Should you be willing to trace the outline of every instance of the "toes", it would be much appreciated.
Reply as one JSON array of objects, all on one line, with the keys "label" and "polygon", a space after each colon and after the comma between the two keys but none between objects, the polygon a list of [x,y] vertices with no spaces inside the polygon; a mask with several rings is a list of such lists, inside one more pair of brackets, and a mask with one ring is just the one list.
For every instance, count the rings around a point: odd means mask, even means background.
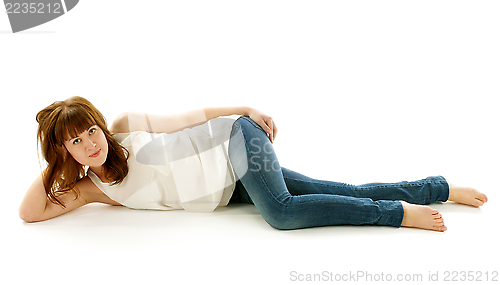
[{"label": "toes", "polygon": [[475,198],[480,200],[484,203],[485,201],[486,203],[488,199],[486,195],[483,194],[479,195],[479,198]]},{"label": "toes", "polygon": [[438,219],[434,220],[435,224],[438,225],[444,225],[444,221],[441,217],[441,219]]},{"label": "toes", "polygon": [[435,226],[434,225],[433,230],[443,232],[447,230],[447,227],[443,225],[439,226]]},{"label": "toes", "polygon": [[471,204],[472,206],[477,207],[481,206],[485,203],[484,202],[476,198],[476,199],[473,200]]},{"label": "toes", "polygon": [[478,191],[477,189],[473,188],[472,189],[474,193],[475,191],[475,198],[482,201],[483,202],[487,202],[487,200],[488,200],[486,195]]}]

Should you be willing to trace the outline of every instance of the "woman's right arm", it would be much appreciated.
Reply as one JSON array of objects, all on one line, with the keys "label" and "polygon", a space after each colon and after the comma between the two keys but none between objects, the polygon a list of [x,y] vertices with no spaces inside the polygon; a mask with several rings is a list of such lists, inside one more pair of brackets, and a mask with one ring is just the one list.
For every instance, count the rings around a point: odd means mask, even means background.
[{"label": "woman's right arm", "polygon": [[88,197],[82,197],[88,192],[84,190],[91,186],[87,183],[93,183],[87,179],[81,179],[76,185],[80,191],[79,197],[75,200],[75,195],[71,192],[57,197],[59,198],[67,208],[64,208],[57,204],[51,202],[46,195],[41,175],[33,182],[33,183],[26,193],[19,209],[19,214],[21,219],[27,222],[37,222],[47,220],[65,213],[92,202],[92,201],[87,202]]}]

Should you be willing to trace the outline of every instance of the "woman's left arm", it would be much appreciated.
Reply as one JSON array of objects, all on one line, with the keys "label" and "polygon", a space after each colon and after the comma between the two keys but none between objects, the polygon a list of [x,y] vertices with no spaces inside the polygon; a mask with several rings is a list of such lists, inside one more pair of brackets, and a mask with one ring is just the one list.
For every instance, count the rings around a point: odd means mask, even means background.
[{"label": "woman's left arm", "polygon": [[250,107],[242,106],[238,107],[211,107],[205,108],[203,109],[205,116],[206,121],[205,122],[211,119],[216,118],[222,116],[239,115],[248,116],[248,114],[251,109]]},{"label": "woman's left arm", "polygon": [[109,130],[113,133],[143,131],[158,133],[173,133],[187,128],[191,128],[202,124],[211,119],[222,116],[241,115],[249,117],[262,127],[269,135],[271,142],[273,142],[277,132],[276,126],[272,120],[272,118],[253,108],[244,106],[240,107],[210,107],[186,112],[178,114],[164,114],[160,115],[141,113],[128,112],[120,114]]},{"label": "woman's left arm", "polygon": [[144,131],[154,133],[174,133],[182,130],[186,128],[191,128],[202,124],[213,118],[221,116],[227,116],[237,114],[247,116],[250,108],[246,107],[217,107],[213,108],[206,108],[198,109],[176,114],[153,114],[134,112],[125,112],[120,114],[113,122],[113,123],[109,129],[111,133],[127,133],[137,131]]}]

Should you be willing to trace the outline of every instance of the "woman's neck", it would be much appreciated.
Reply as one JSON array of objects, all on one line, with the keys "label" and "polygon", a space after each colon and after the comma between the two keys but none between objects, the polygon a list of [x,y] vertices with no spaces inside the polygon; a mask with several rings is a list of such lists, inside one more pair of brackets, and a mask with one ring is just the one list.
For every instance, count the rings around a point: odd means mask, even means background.
[{"label": "woman's neck", "polygon": [[99,166],[97,167],[89,167],[91,171],[97,175],[100,179],[101,181],[105,183],[109,183],[108,179],[105,176],[103,172],[104,168],[103,166]]}]

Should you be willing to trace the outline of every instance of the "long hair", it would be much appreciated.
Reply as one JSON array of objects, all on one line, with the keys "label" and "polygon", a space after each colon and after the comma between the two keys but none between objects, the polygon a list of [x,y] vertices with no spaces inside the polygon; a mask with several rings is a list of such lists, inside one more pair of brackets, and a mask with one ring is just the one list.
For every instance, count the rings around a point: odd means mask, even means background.
[{"label": "long hair", "polygon": [[129,172],[127,161],[129,154],[128,150],[119,144],[114,138],[108,129],[104,116],[86,99],[78,96],[74,96],[64,101],[57,101],[37,113],[36,119],[39,124],[37,134],[37,146],[40,146],[43,157],[47,163],[47,167],[42,174],[42,178],[46,194],[48,198],[52,203],[60,205],[65,208],[65,206],[57,197],[72,191],[75,193],[75,200],[79,197],[79,192],[74,185],[85,176],[85,166],[76,161],[67,150],[64,145],[64,141],[76,136],[83,132],[93,125],[98,125],[105,135],[108,143],[108,155],[103,167],[103,172],[106,178],[112,181],[111,185],[120,184]]}]

